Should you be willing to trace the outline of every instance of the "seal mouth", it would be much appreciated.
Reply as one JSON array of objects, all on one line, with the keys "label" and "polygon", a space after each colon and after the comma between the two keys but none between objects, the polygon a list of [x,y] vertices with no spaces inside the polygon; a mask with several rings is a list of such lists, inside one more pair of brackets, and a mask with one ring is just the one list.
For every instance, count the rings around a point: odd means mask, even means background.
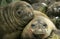
[{"label": "seal mouth", "polygon": [[40,29],[34,30],[36,29],[31,29],[31,31],[35,34],[46,34],[47,33],[47,29]]},{"label": "seal mouth", "polygon": [[42,39],[45,35],[46,34],[33,34],[34,37],[38,39]]},{"label": "seal mouth", "polygon": [[41,29],[38,30],[34,31],[36,30],[32,30],[33,34],[33,35],[36,39],[40,39],[44,38],[46,33],[45,29],[43,30],[39,30]]}]

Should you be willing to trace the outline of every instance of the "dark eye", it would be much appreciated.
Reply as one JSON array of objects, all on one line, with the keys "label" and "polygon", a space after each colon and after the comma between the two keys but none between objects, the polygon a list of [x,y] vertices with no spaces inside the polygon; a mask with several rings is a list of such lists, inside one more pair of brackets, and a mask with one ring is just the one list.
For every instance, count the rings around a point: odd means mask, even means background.
[{"label": "dark eye", "polygon": [[32,27],[36,26],[34,25],[36,24],[31,24]]},{"label": "dark eye", "polygon": [[42,25],[46,27],[47,25],[48,24],[44,24]]},{"label": "dark eye", "polygon": [[20,14],[22,12],[19,11],[16,13]]}]

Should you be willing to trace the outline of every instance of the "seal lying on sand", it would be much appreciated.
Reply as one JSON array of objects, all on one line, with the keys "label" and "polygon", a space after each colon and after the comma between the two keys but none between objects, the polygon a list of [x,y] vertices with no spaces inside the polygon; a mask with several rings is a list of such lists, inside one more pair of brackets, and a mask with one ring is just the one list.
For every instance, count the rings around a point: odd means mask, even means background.
[{"label": "seal lying on sand", "polygon": [[[55,32],[56,34],[59,34],[60,32],[59,30],[57,30],[57,29],[50,19],[46,17],[41,15],[41,16],[36,16],[24,29],[22,33],[22,36],[21,37],[22,39],[44,39],[51,35],[50,35],[52,31]],[[59,32],[58,31],[59,31]]]}]

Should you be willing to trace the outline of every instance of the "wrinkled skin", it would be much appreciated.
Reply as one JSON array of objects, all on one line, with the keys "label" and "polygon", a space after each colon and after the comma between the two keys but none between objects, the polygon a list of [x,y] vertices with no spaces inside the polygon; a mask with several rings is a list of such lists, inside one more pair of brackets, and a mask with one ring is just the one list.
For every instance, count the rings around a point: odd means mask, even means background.
[{"label": "wrinkled skin", "polygon": [[49,19],[42,16],[37,16],[39,17],[34,18],[27,26],[23,32],[23,35],[22,33],[23,38],[27,38],[26,39],[28,38],[33,39],[43,39],[47,38],[50,34],[55,28],[55,26]]},{"label": "wrinkled skin", "polygon": [[[34,17],[32,21],[24,29],[22,33],[22,39],[25,39],[26,38],[26,39],[36,39],[36,37],[33,36],[33,32],[30,31],[30,27],[32,30],[31,23],[34,23],[35,21],[37,22],[36,20],[39,19],[39,16],[42,16],[45,17],[49,19],[48,16],[45,15],[45,14],[43,14],[42,12],[34,10]],[[39,24],[37,23],[37,25]],[[40,24],[43,25],[43,24]],[[25,36],[27,36],[25,37]],[[37,37],[39,37],[37,36]],[[32,38],[32,37],[34,37]],[[42,20],[43,21],[43,20]],[[44,22],[43,22],[44,23]],[[35,28],[34,28],[35,29]],[[37,39],[38,39],[38,38]]]},{"label": "wrinkled skin", "polygon": [[60,30],[57,30],[57,29],[51,20],[44,14],[38,11],[33,11],[35,12],[34,15],[34,19],[30,21],[32,22],[29,22],[29,23],[24,29],[21,36],[22,39],[44,39],[50,36],[53,31],[55,34],[59,34],[60,32]]},{"label": "wrinkled skin", "polygon": [[[21,2],[14,2],[10,4],[5,7],[1,7],[0,10],[0,39],[17,39],[17,38],[21,33],[25,26],[32,20],[34,16],[33,13],[33,9],[30,4],[27,3],[23,1],[19,1]],[[26,22],[26,20],[27,20],[27,21]]]}]

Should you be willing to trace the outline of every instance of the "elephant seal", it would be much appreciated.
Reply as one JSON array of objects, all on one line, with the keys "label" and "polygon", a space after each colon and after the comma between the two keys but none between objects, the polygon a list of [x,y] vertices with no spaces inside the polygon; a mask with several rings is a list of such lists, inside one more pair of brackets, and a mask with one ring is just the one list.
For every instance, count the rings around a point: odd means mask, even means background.
[{"label": "elephant seal", "polygon": [[[9,38],[9,39],[15,39],[17,37],[17,34],[19,35],[19,36],[24,28],[33,18],[34,17],[33,10],[32,6],[28,3],[23,1],[20,1],[19,2],[17,1],[17,2],[13,2],[8,5],[4,7],[0,7],[0,39],[8,39]],[[15,33],[15,34],[12,34],[12,33]],[[18,32],[18,33],[17,33]]]},{"label": "elephant seal", "polygon": [[50,19],[42,15],[38,16],[38,14],[25,28],[24,29],[21,36],[22,39],[44,39],[48,37],[49,36],[51,36],[49,35],[53,32],[52,31],[56,33],[57,34],[59,34],[60,32],[60,30],[57,30],[57,29],[53,23]]}]

